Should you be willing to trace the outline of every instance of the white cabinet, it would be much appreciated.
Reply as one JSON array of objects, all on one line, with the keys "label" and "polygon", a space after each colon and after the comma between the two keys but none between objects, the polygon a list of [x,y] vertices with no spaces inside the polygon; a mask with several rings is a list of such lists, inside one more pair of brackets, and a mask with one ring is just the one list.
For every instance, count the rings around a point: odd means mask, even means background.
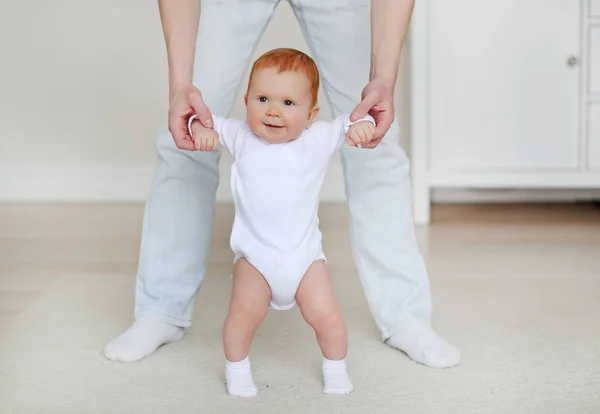
[{"label": "white cabinet", "polygon": [[[600,22],[592,17],[598,0],[498,0],[494,1],[468,0],[424,0],[416,2],[411,27],[411,93],[412,97],[411,154],[413,185],[415,196],[415,222],[429,222],[430,189],[438,187],[490,188],[600,188],[600,138],[598,134],[598,106],[586,108],[596,92],[600,95]],[[583,87],[586,76],[588,87]]]},{"label": "white cabinet", "polygon": [[591,17],[600,17],[600,0],[589,0],[589,4],[588,15]]},{"label": "white cabinet", "polygon": [[590,25],[588,32],[588,43],[589,57],[588,68],[589,66],[587,84],[588,82],[588,90],[591,95],[600,95],[600,24],[596,25]]},{"label": "white cabinet", "polygon": [[[576,168],[578,160],[578,69],[567,65],[568,58],[579,53],[579,9],[573,0],[554,1],[550,7],[547,0],[504,0],[495,2],[476,0],[430,0],[429,31],[430,137],[431,168],[437,170],[526,169],[557,169]],[[542,9],[543,19],[539,19]]]}]

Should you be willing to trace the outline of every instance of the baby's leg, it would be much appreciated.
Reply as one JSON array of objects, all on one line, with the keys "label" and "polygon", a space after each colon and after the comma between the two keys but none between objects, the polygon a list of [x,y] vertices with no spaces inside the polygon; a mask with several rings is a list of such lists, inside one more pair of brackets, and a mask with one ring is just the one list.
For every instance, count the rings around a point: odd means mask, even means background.
[{"label": "baby's leg", "polygon": [[247,260],[242,258],[235,263],[233,274],[233,287],[228,316],[225,321],[223,331],[223,342],[226,361],[226,378],[228,394],[247,397],[256,396],[258,391],[253,380],[248,355],[251,344],[256,330],[266,315],[271,298],[271,290],[263,277]]},{"label": "baby's leg", "polygon": [[323,260],[318,260],[313,263],[307,271],[298,289],[296,300],[307,323],[314,329],[318,343],[322,351],[324,358],[323,364],[324,392],[330,394],[347,394],[353,391],[353,386],[348,376],[346,368],[347,340],[347,333],[346,326],[337,301],[334,295],[333,288],[328,272],[327,266]]}]

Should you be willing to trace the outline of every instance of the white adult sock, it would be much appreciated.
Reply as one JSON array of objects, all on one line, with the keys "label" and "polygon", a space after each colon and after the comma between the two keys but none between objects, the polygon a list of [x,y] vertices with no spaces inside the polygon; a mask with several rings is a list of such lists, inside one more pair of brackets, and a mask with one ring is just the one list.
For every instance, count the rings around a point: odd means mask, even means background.
[{"label": "white adult sock", "polygon": [[437,334],[430,326],[422,322],[412,321],[405,326],[401,331],[391,336],[385,343],[404,352],[412,359],[417,362],[432,368],[447,368],[455,366],[460,363],[461,355],[459,350]]},{"label": "white adult sock", "polygon": [[248,356],[244,359],[237,362],[233,362],[226,360],[226,382],[227,390],[230,395],[242,397],[250,397],[258,395],[258,390],[252,378],[251,367]]},{"label": "white adult sock", "polygon": [[353,385],[351,382],[347,372],[346,359],[338,360],[330,360],[324,357],[323,362],[324,393],[329,394],[350,394],[353,390]]},{"label": "white adult sock", "polygon": [[156,351],[161,345],[177,341],[183,337],[183,328],[178,327],[151,317],[137,318],[129,329],[108,344],[104,350],[104,354],[108,359],[121,362],[134,362],[140,360]]}]

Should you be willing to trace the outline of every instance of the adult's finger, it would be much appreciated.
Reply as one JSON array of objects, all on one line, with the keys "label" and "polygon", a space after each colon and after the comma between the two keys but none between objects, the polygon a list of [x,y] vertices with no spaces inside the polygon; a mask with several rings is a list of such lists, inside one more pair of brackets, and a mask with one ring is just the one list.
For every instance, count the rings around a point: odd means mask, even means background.
[{"label": "adult's finger", "polygon": [[169,118],[169,130],[172,135],[177,148],[185,150],[195,150],[194,143],[192,137],[188,134],[187,123],[183,116],[177,115],[174,113],[172,113]]},{"label": "adult's finger", "polygon": [[380,139],[374,139],[371,141],[365,144],[362,144],[362,148],[365,149],[372,149],[376,148],[379,144],[381,142],[382,138],[378,138]]},{"label": "adult's finger", "polygon": [[206,128],[213,128],[213,122],[212,115],[205,103],[200,92],[196,90],[191,93],[190,98],[190,104],[198,116],[198,118],[202,125]]},{"label": "adult's finger", "polygon": [[394,119],[394,114],[390,111],[386,111],[380,113],[377,119],[377,124],[375,128],[374,137],[376,139],[382,139],[389,129]]},{"label": "adult's finger", "polygon": [[365,96],[359,104],[355,108],[352,112],[350,118],[350,122],[355,122],[360,119],[361,119],[379,102],[380,98],[378,93],[372,91],[365,95]]},{"label": "adult's finger", "polygon": [[194,142],[190,139],[184,139],[179,141],[175,140],[175,141],[177,148],[185,150],[193,151],[196,149],[195,146]]},{"label": "adult's finger", "polygon": [[187,139],[188,134],[187,127],[187,120],[185,115],[185,111],[176,104],[171,104],[174,105],[170,108],[169,115],[169,121],[168,119],[169,130],[178,146],[179,148],[179,143]]}]

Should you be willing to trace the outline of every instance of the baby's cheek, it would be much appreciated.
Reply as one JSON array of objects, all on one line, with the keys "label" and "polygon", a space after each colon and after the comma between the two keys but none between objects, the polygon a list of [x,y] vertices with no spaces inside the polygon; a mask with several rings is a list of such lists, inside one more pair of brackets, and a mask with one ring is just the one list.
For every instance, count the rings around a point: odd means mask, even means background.
[{"label": "baby's cheek", "polygon": [[247,119],[251,129],[254,131],[256,131],[256,130],[261,124],[262,123],[258,122],[256,117],[248,117],[248,119]]}]

